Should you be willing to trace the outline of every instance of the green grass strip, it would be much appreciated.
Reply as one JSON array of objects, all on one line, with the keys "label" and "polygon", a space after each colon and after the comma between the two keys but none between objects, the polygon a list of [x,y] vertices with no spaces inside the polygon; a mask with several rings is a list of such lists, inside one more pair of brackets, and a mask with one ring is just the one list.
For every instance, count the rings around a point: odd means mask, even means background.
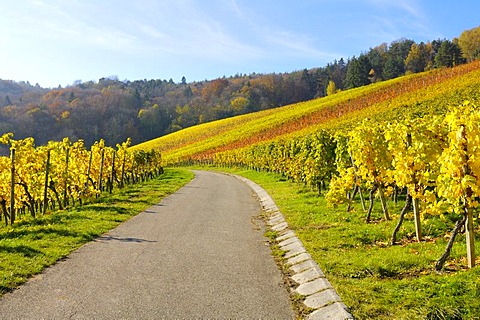
[{"label": "green grass strip", "polygon": [[114,191],[112,195],[104,195],[91,203],[40,217],[36,219],[26,218],[18,222],[13,226],[0,226],[0,295],[15,288],[57,261],[65,257],[77,248],[101,235],[158,202],[166,196],[173,193],[193,178],[194,174],[187,170],[166,168],[164,174],[153,180]]}]

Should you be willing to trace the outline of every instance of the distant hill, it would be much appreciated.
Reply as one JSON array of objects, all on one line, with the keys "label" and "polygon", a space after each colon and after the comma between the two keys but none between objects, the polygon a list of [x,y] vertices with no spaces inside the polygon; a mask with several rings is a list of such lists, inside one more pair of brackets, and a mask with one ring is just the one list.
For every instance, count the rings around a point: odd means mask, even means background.
[{"label": "distant hill", "polygon": [[42,89],[39,85],[33,86],[27,82],[16,82],[9,80],[0,80],[0,97],[3,97],[5,99],[0,99],[0,106],[5,106],[9,104],[13,101],[19,100],[23,94],[27,92],[31,92],[44,93],[48,91],[48,89]]}]

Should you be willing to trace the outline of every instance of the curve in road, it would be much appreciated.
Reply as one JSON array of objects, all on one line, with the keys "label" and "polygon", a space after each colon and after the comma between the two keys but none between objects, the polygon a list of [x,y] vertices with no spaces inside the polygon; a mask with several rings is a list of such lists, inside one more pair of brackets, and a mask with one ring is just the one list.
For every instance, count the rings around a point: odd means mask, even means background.
[{"label": "curve in road", "polygon": [[295,318],[290,306],[288,292],[283,283],[282,276],[272,257],[256,218],[260,212],[260,206],[249,187],[234,177],[216,173],[196,171],[196,178],[182,189],[101,237],[77,250],[66,259],[49,268],[13,292],[5,295],[0,300],[0,314],[2,319],[63,319],[67,318],[78,319],[94,318],[99,319],[130,318],[141,319],[244,318],[290,319]]}]

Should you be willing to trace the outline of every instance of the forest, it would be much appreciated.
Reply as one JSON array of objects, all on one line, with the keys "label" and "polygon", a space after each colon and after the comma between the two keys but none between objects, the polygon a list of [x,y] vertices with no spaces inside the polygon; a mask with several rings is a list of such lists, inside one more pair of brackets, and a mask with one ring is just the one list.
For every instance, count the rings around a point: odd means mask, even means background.
[{"label": "forest", "polygon": [[0,133],[12,132],[17,140],[32,136],[38,145],[46,144],[50,140],[60,140],[67,136],[72,142],[82,138],[88,147],[103,138],[109,146],[131,139],[133,145],[198,124],[229,117],[282,106],[329,95],[344,90],[398,77],[407,74],[416,73],[437,68],[451,67],[475,60],[480,56],[480,27],[465,31],[457,38],[450,40],[444,39],[418,43],[409,39],[400,39],[389,44],[384,43],[345,60],[341,58],[321,67],[285,73],[259,74],[239,74],[208,81],[188,82],[184,76],[178,83],[173,80],[119,80],[116,75],[85,82],[79,80],[64,88],[45,88],[25,82],[16,82],[8,80],[0,80]]}]

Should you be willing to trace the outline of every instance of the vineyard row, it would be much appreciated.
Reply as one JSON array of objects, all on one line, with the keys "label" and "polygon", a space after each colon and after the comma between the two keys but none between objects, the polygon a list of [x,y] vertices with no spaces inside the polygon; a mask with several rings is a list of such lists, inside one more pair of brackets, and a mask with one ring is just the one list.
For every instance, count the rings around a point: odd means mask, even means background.
[{"label": "vineyard row", "polygon": [[[468,266],[473,267],[475,263],[474,238],[474,217],[478,216],[480,193],[480,109],[469,101],[459,106],[451,108],[447,114],[383,122],[367,119],[345,132],[324,130],[302,137],[274,141],[245,148],[216,153],[214,163],[223,166],[242,166],[257,170],[264,170],[279,173],[294,181],[302,182],[317,189],[324,194],[328,205],[346,204],[349,211],[354,200],[359,198],[366,213],[365,221],[369,222],[375,196],[380,199],[385,219],[389,221],[390,217],[386,197],[400,190],[406,190],[406,203],[392,236],[392,244],[396,243],[396,235],[407,212],[413,207],[417,241],[422,239],[421,221],[433,216],[450,216],[456,223],[444,254],[437,262],[436,269],[440,271],[448,256],[456,236],[464,227],[466,231]],[[366,205],[365,193],[370,197],[370,205]]]},{"label": "vineyard row", "polygon": [[103,140],[96,142],[88,151],[83,141],[72,142],[67,138],[60,142],[49,141],[48,145],[35,147],[33,137],[15,141],[12,134],[8,133],[0,137],[0,143],[10,146],[10,156],[0,156],[0,221],[3,215],[5,224],[14,224],[17,214],[25,214],[29,212],[33,218],[39,213],[45,214],[48,210],[63,209],[70,205],[81,204],[86,199],[99,196],[102,191],[112,192],[114,185],[121,188],[125,185],[145,180],[163,172],[160,153],[154,150],[148,151],[129,151],[130,140],[118,145],[116,149],[106,146]]}]

